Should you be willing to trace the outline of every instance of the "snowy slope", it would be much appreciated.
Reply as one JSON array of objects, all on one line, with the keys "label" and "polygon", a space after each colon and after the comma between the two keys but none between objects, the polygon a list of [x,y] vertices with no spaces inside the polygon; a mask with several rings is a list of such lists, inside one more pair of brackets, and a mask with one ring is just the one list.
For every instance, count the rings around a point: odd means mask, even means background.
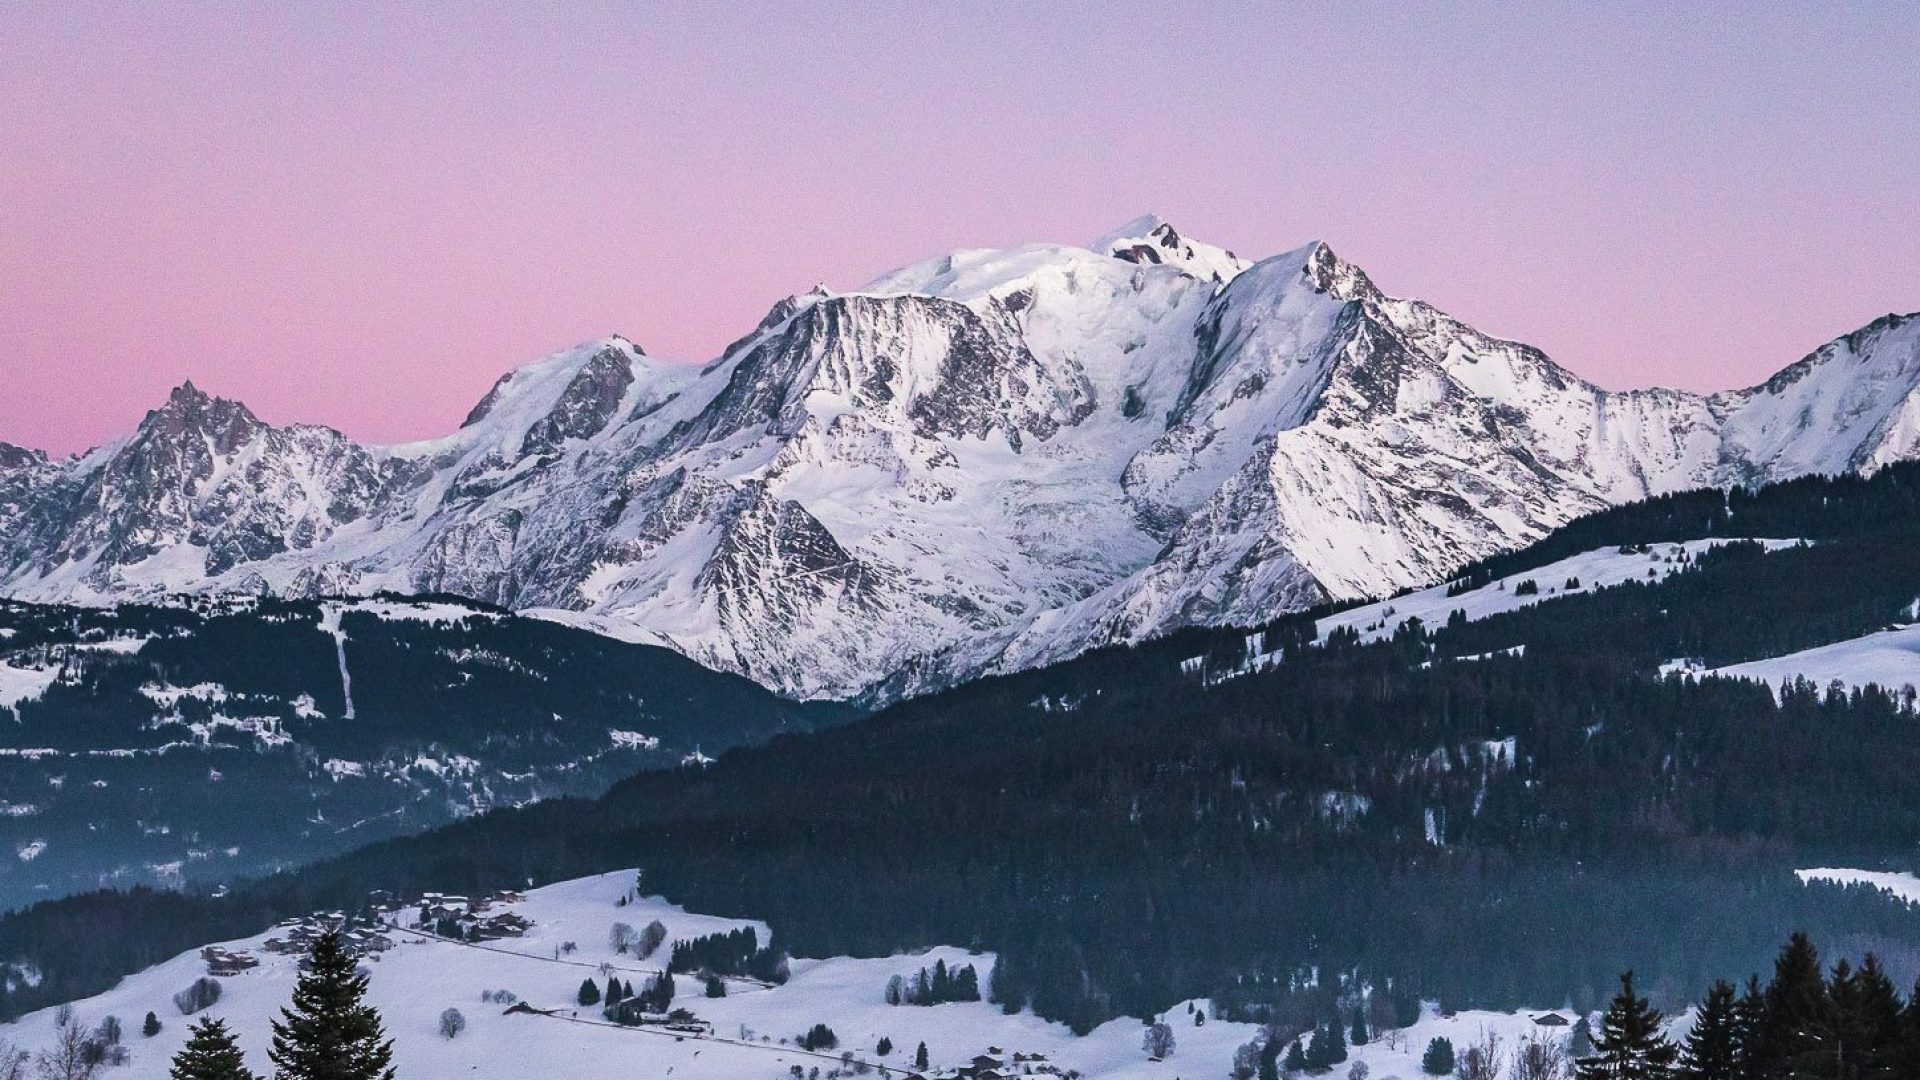
[{"label": "snowy slope", "polygon": [[1907,873],[1838,868],[1815,868],[1795,871],[1797,876],[1802,882],[1819,881],[1841,885],[1864,884],[1884,891],[1896,898],[1911,903],[1920,903],[1920,877]]},{"label": "snowy slope", "polygon": [[[698,1080],[784,1077],[791,1066],[835,1068],[843,1051],[900,1075],[909,1071],[916,1046],[925,1041],[933,1069],[957,1066],[990,1049],[1044,1054],[1055,1065],[1093,1077],[1139,1080],[1225,1075],[1236,1047],[1254,1037],[1256,1027],[1214,1020],[1196,1026],[1183,1004],[1163,1014],[1175,1030],[1175,1052],[1164,1062],[1150,1062],[1141,1051],[1141,1022],[1117,1019],[1081,1037],[1027,1013],[1008,1017],[990,1003],[953,1003],[929,1007],[887,1006],[882,995],[888,976],[913,973],[938,959],[975,966],[984,984],[994,956],[949,948],[879,959],[796,960],[790,982],[771,988],[734,980],[725,999],[707,999],[693,978],[679,978],[676,1003],[713,1024],[713,1038],[687,1038],[606,1024],[596,1009],[574,1005],[582,978],[605,982],[607,962],[625,979],[641,985],[656,968],[607,947],[608,930],[615,920],[639,926],[656,917],[667,926],[669,941],[751,925],[765,941],[766,925],[692,914],[652,897],[616,907],[634,876],[618,873],[551,885],[510,906],[536,923],[527,936],[473,947],[396,932],[399,945],[370,962],[371,996],[396,1044],[395,1065],[402,1076],[502,1080],[539,1076],[633,1075]],[[111,1075],[126,1080],[161,1079],[191,1024],[169,1000],[206,969],[196,949],[128,978],[108,992],[74,1005],[76,1018],[90,1025],[112,1014],[126,1027],[133,1060]],[[260,956],[260,967],[222,979],[222,999],[208,1010],[238,1031],[251,1068],[265,1074],[270,1027],[297,979],[296,958],[258,951],[265,934],[224,944]],[[1383,1038],[1351,1050],[1378,1077],[1418,1077],[1418,1052],[1437,1034],[1462,1046],[1485,1030],[1499,1034],[1507,1048],[1533,1027],[1530,1015],[1465,1012],[1442,1018],[1432,1012],[1389,1044]],[[0,1028],[0,1037],[33,1050],[51,1041],[55,1018],[49,1009]],[[823,1021],[841,1038],[838,1052],[811,1055],[792,1044],[800,1033]],[[480,1002],[481,991],[503,990],[554,1016],[506,1015],[501,1005]],[[468,1030],[450,1042],[436,1035],[439,1014],[450,1006],[463,1012]],[[151,1040],[138,1035],[140,1019],[151,1009],[165,1025]],[[892,1040],[891,1056],[874,1053],[881,1036]],[[570,940],[578,950],[556,959],[557,947]]]},{"label": "snowy slope", "polygon": [[1391,297],[1320,242],[1253,262],[1147,216],[1082,247],[1057,244],[956,252],[899,269],[852,293],[819,288],[778,301],[749,333],[702,367],[659,361],[618,336],[558,353],[502,377],[455,434],[415,445],[364,448],[325,428],[267,426],[242,406],[183,385],[130,436],[70,462],[0,446],[0,595],[96,603],[175,591],[325,595],[436,591],[455,593],[674,649],[795,696],[887,699],[1197,624],[1251,623],[1314,602],[1385,595],[1442,580],[1465,563],[1533,541],[1581,513],[1683,487],[1874,467],[1916,452],[1920,319],[1889,317],[1824,347],[1763,386],[1709,398],[1666,390],[1609,393],[1570,374],[1533,348],[1487,336],[1422,302]]},{"label": "snowy slope", "polygon": [[[1635,582],[1656,582],[1686,568],[1702,553],[1729,542],[1755,542],[1772,551],[1803,543],[1797,540],[1736,541],[1709,539],[1653,545],[1644,552],[1611,547],[1576,554],[1532,570],[1517,572],[1450,596],[1451,582],[1411,592],[1386,600],[1348,608],[1316,622],[1316,640],[1324,644],[1335,631],[1352,631],[1361,643],[1388,640],[1411,619],[1429,628],[1446,624],[1456,611],[1471,623],[1543,602]],[[1260,633],[1247,636],[1245,658],[1230,670],[1205,670],[1206,677],[1213,681],[1267,668],[1283,659],[1281,652],[1264,650]],[[1192,672],[1205,668],[1204,656],[1186,660]],[[1524,644],[1502,651],[1519,655]],[[1532,591],[1521,591],[1526,582],[1533,582]]]},{"label": "snowy slope", "polygon": [[[1653,545],[1648,552],[1629,552],[1614,548],[1597,549],[1553,562],[1537,569],[1514,573],[1455,596],[1446,596],[1448,586],[1440,585],[1383,601],[1351,608],[1317,622],[1318,638],[1323,642],[1335,629],[1353,629],[1363,642],[1387,639],[1410,617],[1430,627],[1444,624],[1456,609],[1472,622],[1555,598],[1593,591],[1635,581],[1651,583],[1687,568],[1700,554],[1729,542],[1749,542],[1710,539]],[[1801,544],[1798,540],[1776,539],[1755,541],[1769,552]],[[1528,581],[1534,582],[1538,592],[1522,593],[1519,586]]]},{"label": "snowy slope", "polygon": [[1872,684],[1893,692],[1920,687],[1920,625],[1906,625],[1777,657],[1712,669],[1703,673],[1755,679],[1776,687],[1802,677],[1823,688],[1835,682],[1854,688]]}]

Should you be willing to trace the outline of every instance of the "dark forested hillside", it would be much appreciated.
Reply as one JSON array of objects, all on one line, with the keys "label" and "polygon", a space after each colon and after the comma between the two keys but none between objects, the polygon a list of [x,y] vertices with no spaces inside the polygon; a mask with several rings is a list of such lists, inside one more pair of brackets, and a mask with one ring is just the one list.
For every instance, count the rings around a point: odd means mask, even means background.
[{"label": "dark forested hillside", "polygon": [[[475,889],[640,865],[646,887],[700,910],[767,918],[784,946],[804,954],[879,953],[940,940],[1000,949],[989,993],[1080,1026],[1206,994],[1244,1016],[1290,1007],[1315,972],[1457,1004],[1602,1003],[1625,966],[1663,1001],[1695,997],[1711,975],[1758,968],[1789,928],[1850,952],[1874,950],[1905,979],[1920,971],[1920,913],[1863,890],[1801,886],[1795,866],[1911,864],[1920,821],[1920,726],[1908,694],[1657,675],[1673,656],[1740,661],[1871,630],[1900,615],[1920,591],[1916,472],[1893,468],[1868,481],[1801,482],[1741,498],[1734,520],[1762,534],[1817,542],[1771,553],[1736,543],[1700,557],[1667,579],[1558,598],[1478,622],[1408,625],[1374,645],[1340,634],[1318,645],[1310,616],[1280,620],[1251,639],[1285,660],[1244,674],[1248,634],[1196,632],[959,688],[850,725],[732,752],[711,768],[636,775],[596,801],[565,800],[485,816],[243,887],[222,900],[182,898],[164,907],[137,942],[95,942],[85,931],[143,900],[89,896],[0,919],[0,956],[32,961],[44,978],[0,1006],[10,1011],[96,988],[117,972],[284,912],[353,901],[371,887]],[[1628,517],[1613,532],[1595,524],[1583,545],[1637,544],[1657,526]],[[1691,503],[1645,511],[1685,538]],[[1823,519],[1837,505],[1852,524]]]},{"label": "dark forested hillside", "polygon": [[250,601],[94,609],[0,604],[0,851],[0,909],[109,882],[174,884],[264,873],[501,806],[561,795],[594,795],[641,768],[673,766],[695,750],[711,752],[852,715],[839,707],[790,703],[741,678],[713,673],[671,651],[630,644],[477,605],[424,600],[327,603]]},{"label": "dark forested hillside", "polygon": [[1521,550],[1478,562],[1457,575],[1459,580],[1476,583],[1538,567],[1576,553],[1610,546],[1650,544],[1709,537],[1837,540],[1896,535],[1920,521],[1920,462],[1899,462],[1866,477],[1855,474],[1803,477],[1755,488],[1710,488],[1669,494],[1601,511],[1570,522],[1539,542]]}]

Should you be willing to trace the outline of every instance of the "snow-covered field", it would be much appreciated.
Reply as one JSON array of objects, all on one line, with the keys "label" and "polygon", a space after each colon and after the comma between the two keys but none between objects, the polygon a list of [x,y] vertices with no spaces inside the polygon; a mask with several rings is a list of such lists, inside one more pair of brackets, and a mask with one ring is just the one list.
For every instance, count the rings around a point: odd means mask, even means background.
[{"label": "snow-covered field", "polygon": [[[1388,600],[1349,609],[1319,621],[1316,629],[1322,642],[1336,629],[1350,628],[1359,632],[1363,641],[1388,639],[1408,618],[1418,617],[1428,627],[1443,625],[1454,610],[1463,610],[1468,621],[1476,621],[1545,601],[1637,581],[1658,581],[1691,565],[1700,554],[1729,542],[1723,538],[1651,545],[1648,553],[1623,553],[1616,547],[1598,549],[1565,558],[1535,569],[1512,574],[1456,596],[1448,596],[1446,583]],[[1802,540],[1758,540],[1768,551],[1792,547]],[[1532,580],[1539,591],[1522,594],[1518,587]]]},{"label": "snow-covered field", "polygon": [[1908,873],[1875,871],[1841,868],[1815,868],[1795,871],[1802,882],[1820,881],[1843,885],[1866,884],[1885,891],[1897,899],[1911,903],[1920,903],[1920,876]]},{"label": "snow-covered field", "polygon": [[[1498,579],[1457,595],[1448,595],[1450,584],[1445,583],[1389,599],[1351,608],[1317,621],[1317,640],[1323,644],[1336,630],[1353,629],[1364,643],[1388,639],[1409,619],[1417,618],[1428,628],[1444,625],[1455,611],[1462,611],[1468,621],[1477,621],[1557,598],[1588,593],[1634,581],[1658,581],[1690,566],[1700,554],[1731,541],[1722,538],[1650,545],[1650,551],[1625,553],[1616,547],[1596,549]],[[1262,651],[1259,635],[1249,635],[1246,660],[1236,669],[1206,673],[1215,680],[1266,668],[1282,659],[1279,653]],[[1756,541],[1771,552],[1803,543],[1799,540],[1767,539]],[[1496,655],[1520,654],[1512,649],[1456,659],[1488,659]],[[1531,580],[1536,590],[1523,592],[1520,587]],[[1187,662],[1198,672],[1198,658]]]},{"label": "snow-covered field", "polygon": [[[1181,1004],[1165,1014],[1176,1035],[1175,1052],[1163,1062],[1149,1061],[1141,1050],[1142,1025],[1135,1018],[1112,1021],[1083,1037],[1027,1013],[1009,1017],[987,1002],[918,1007],[885,1005],[883,991],[890,975],[910,976],[937,960],[975,966],[984,987],[994,957],[950,947],[880,959],[795,960],[790,982],[767,990],[746,981],[732,983],[728,997],[708,1000],[694,978],[680,977],[677,1004],[713,1023],[710,1039],[607,1024],[597,1009],[573,1005],[582,978],[606,982],[599,965],[611,962],[624,980],[643,985],[651,965],[614,953],[606,942],[614,921],[643,926],[656,917],[667,926],[669,941],[750,925],[766,940],[766,924],[697,915],[651,897],[616,907],[634,878],[624,871],[533,890],[512,908],[536,923],[525,938],[468,946],[398,931],[396,947],[370,962],[372,998],[395,1041],[398,1072],[416,1080],[612,1075],[708,1080],[786,1076],[792,1065],[831,1071],[843,1051],[900,1075],[910,1071],[916,1045],[926,1042],[933,1068],[962,1065],[989,1048],[1044,1054],[1055,1064],[1090,1076],[1134,1079],[1225,1076],[1235,1048],[1255,1036],[1254,1026],[1211,1020],[1196,1026],[1187,1005],[1212,1013],[1206,1002]],[[197,949],[128,978],[107,992],[74,1005],[76,1017],[88,1026],[115,1015],[127,1031],[132,1061],[105,1074],[109,1080],[159,1080],[191,1024],[170,999],[205,972]],[[221,980],[224,995],[208,1011],[238,1030],[252,1069],[268,1074],[269,1022],[287,1002],[297,975],[296,958],[259,951],[266,934],[225,944],[255,952],[261,966]],[[1416,1027],[1353,1049],[1351,1059],[1367,1062],[1375,1080],[1418,1078],[1418,1055],[1432,1036],[1447,1035],[1458,1047],[1490,1030],[1508,1047],[1534,1027],[1530,1014],[1462,1013],[1445,1018],[1430,1011]],[[51,1042],[55,1020],[49,1009],[0,1028],[0,1037],[32,1051]],[[794,1045],[798,1035],[821,1021],[836,1031],[841,1046],[831,1054],[810,1055]],[[481,991],[508,990],[535,1008],[561,1010],[556,1016],[506,1015],[502,1005],[480,1001]],[[469,1026],[453,1041],[437,1035],[439,1016],[449,1006],[461,1010]],[[165,1028],[150,1040],[137,1034],[148,1010],[160,1016]],[[883,1058],[874,1051],[882,1035],[891,1038],[893,1053]],[[556,960],[557,947],[570,940],[578,950]]]},{"label": "snow-covered field", "polygon": [[0,711],[11,711],[22,702],[36,700],[42,696],[58,676],[60,669],[56,666],[41,668],[23,668],[0,664]]},{"label": "snow-covered field", "polygon": [[1822,687],[1836,680],[1852,688],[1872,684],[1896,692],[1910,686],[1920,686],[1920,623],[1876,632],[1868,635],[1776,657],[1715,669],[1709,673],[1757,679],[1776,687],[1801,675]]}]

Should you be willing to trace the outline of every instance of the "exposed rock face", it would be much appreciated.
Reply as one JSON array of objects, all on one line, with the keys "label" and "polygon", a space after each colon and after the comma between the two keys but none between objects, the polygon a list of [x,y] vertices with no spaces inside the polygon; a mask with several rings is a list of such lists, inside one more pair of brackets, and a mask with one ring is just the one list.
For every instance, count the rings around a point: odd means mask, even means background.
[{"label": "exposed rock face", "polygon": [[426,444],[368,449],[322,427],[271,428],[240,406],[183,386],[127,440],[67,463],[0,445],[0,590],[30,599],[102,599],[176,590],[330,594],[382,590],[454,592],[660,643],[798,696],[894,696],[1194,624],[1251,622],[1300,605],[1433,582],[1468,561],[1528,542],[1585,511],[1667,490],[1873,468],[1920,452],[1920,318],[1890,316],[1833,342],[1759,387],[1709,397],[1662,390],[1610,393],[1576,378],[1530,347],[1485,336],[1422,302],[1392,298],[1321,243],[1254,263],[1143,218],[1089,246],[962,252],[893,272],[856,294],[817,290],[776,303],[759,325],[704,368],[656,362],[619,337],[562,353],[501,378],[454,435]]}]

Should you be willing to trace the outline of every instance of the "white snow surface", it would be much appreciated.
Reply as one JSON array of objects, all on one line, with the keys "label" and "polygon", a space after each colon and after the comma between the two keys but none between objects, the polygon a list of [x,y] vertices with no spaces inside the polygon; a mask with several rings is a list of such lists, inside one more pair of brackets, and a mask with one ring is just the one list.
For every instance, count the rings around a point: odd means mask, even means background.
[{"label": "white snow surface", "polygon": [[[1616,547],[1595,549],[1530,570],[1511,574],[1456,596],[1448,596],[1446,583],[1383,601],[1348,609],[1317,622],[1318,640],[1323,641],[1336,629],[1352,628],[1365,642],[1387,639],[1409,618],[1418,618],[1429,628],[1444,625],[1454,611],[1464,611],[1468,621],[1477,621],[1545,601],[1633,582],[1655,582],[1689,566],[1699,554],[1728,543],[1745,541],[1709,539],[1651,545],[1649,553],[1623,553]],[[1770,551],[1796,546],[1804,541],[1788,539],[1766,539],[1755,541]],[[1537,587],[1537,593],[1521,595],[1518,587],[1530,579]],[[1578,587],[1568,587],[1576,579]]]},{"label": "white snow surface", "polygon": [[61,669],[56,665],[43,668],[22,668],[0,663],[0,710],[12,710],[22,702],[40,699],[58,677]]},{"label": "white snow surface", "polygon": [[[895,697],[1195,625],[1250,625],[1313,603],[1381,596],[1443,580],[1468,562],[1529,543],[1582,513],[1680,488],[1876,468],[1920,451],[1920,319],[1888,317],[1833,342],[1760,387],[1710,397],[1665,390],[1613,393],[1582,381],[1534,349],[1485,335],[1420,301],[1392,298],[1320,242],[1251,262],[1147,216],[1082,247],[1063,243],[956,252],[892,271],[854,293],[817,289],[782,300],[738,343],[702,366],[660,361],[617,335],[560,352],[503,376],[456,433],[420,444],[365,448],[324,427],[265,425],[242,406],[183,385],[131,435],[75,460],[20,459],[3,477],[21,511],[0,519],[0,594],[33,600],[99,602],[177,592],[322,596],[442,592],[544,614],[678,651],[798,697]],[[387,609],[384,617],[461,617],[446,609]]]},{"label": "white snow surface", "polygon": [[1823,688],[1837,682],[1851,688],[1872,684],[1894,693],[1920,686],[1920,624],[1899,626],[1850,639],[1771,658],[1731,665],[1704,673],[1755,679],[1777,688],[1802,676]]},{"label": "white snow surface", "polygon": [[1920,877],[1910,873],[1877,871],[1841,868],[1814,868],[1795,871],[1797,876],[1802,882],[1821,881],[1842,885],[1865,884],[1889,893],[1896,899],[1913,904],[1920,904]]},{"label": "white snow surface", "polygon": [[[574,1005],[582,978],[605,984],[604,962],[639,987],[662,957],[644,961],[614,954],[606,943],[614,921],[641,927],[656,917],[667,926],[669,941],[750,925],[767,941],[766,924],[691,914],[654,897],[615,907],[634,879],[626,871],[532,889],[513,909],[535,921],[527,937],[468,946],[399,931],[397,947],[370,961],[370,1000],[382,1013],[400,1075],[429,1080],[511,1080],[539,1076],[630,1075],[684,1080],[780,1080],[794,1064],[831,1070],[843,1050],[902,1076],[923,1040],[934,1068],[962,1065],[989,1047],[1046,1055],[1055,1063],[1092,1077],[1143,1080],[1225,1075],[1235,1048],[1256,1035],[1255,1026],[1214,1020],[1210,1002],[1181,1003],[1163,1014],[1177,1036],[1173,1056],[1149,1062],[1141,1050],[1142,1024],[1128,1017],[1110,1022],[1081,1037],[1027,1013],[1009,1017],[987,1001],[920,1007],[885,1005],[883,989],[891,974],[909,976],[936,961],[974,965],[984,988],[994,955],[946,947],[884,958],[795,960],[791,981],[773,989],[736,979],[723,999],[707,999],[692,977],[678,977],[676,1004],[713,1023],[714,1038],[686,1038],[605,1024],[597,1009]],[[162,1080],[192,1021],[171,1004],[171,997],[206,971],[197,948],[125,979],[112,989],[74,1005],[75,1018],[89,1026],[108,1014],[120,1017],[133,1055],[129,1065],[112,1073],[118,1080]],[[259,950],[268,933],[222,944],[258,956],[260,967],[221,980],[223,997],[206,1012],[236,1029],[252,1070],[269,1075],[270,1022],[287,1002],[297,976],[297,958]],[[1490,1030],[1510,1048],[1543,1009],[1514,1013],[1466,1012],[1443,1017],[1430,1010],[1391,1047],[1379,1038],[1350,1052],[1380,1079],[1419,1077],[1418,1056],[1432,1037],[1446,1035],[1459,1047]],[[0,1036],[33,1051],[51,1041],[56,1019],[51,1008],[0,1027]],[[814,1057],[793,1046],[794,1037],[822,1021],[840,1036],[840,1050]],[[480,992],[503,989],[556,1016],[505,1015],[502,1005],[481,1002]],[[460,1009],[469,1027],[453,1041],[436,1035],[439,1014],[448,1007]],[[151,1040],[138,1035],[140,1019],[151,1009],[165,1025]],[[873,1052],[883,1034],[894,1043],[890,1057]],[[1189,1003],[1209,1013],[1205,1025],[1194,1026]],[[570,940],[579,950],[556,960],[555,949]]]},{"label": "white snow surface", "polygon": [[[1729,542],[1756,542],[1771,552],[1798,545],[1805,541],[1782,539],[1745,540],[1711,539],[1649,545],[1649,552],[1623,552],[1617,547],[1597,549],[1558,560],[1536,569],[1514,573],[1454,596],[1449,596],[1450,582],[1342,611],[1316,622],[1316,641],[1324,644],[1335,630],[1352,629],[1363,643],[1390,639],[1408,620],[1417,618],[1428,629],[1442,626],[1459,610],[1470,623],[1551,600],[1584,594],[1630,582],[1655,582],[1687,567],[1702,553]],[[1203,656],[1183,661],[1183,671],[1215,682],[1269,667],[1283,659],[1281,653],[1262,650],[1260,634],[1247,635],[1244,660],[1228,670],[1207,670]],[[1458,661],[1478,661],[1525,654],[1524,643],[1490,652],[1449,658]],[[1661,670],[1691,670],[1683,659],[1668,664]],[[1522,594],[1518,589],[1526,581],[1534,582],[1537,592]]]}]

